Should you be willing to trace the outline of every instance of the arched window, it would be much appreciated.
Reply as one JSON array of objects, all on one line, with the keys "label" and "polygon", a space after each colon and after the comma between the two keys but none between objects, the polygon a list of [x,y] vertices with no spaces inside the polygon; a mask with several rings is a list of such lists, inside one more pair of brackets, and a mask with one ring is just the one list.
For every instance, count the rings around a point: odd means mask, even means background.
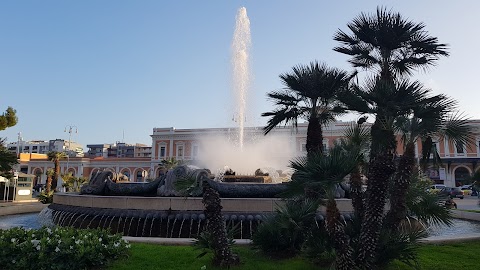
[{"label": "arched window", "polygon": [[470,173],[468,169],[464,167],[457,167],[454,174],[455,176],[455,182],[456,186],[460,186],[463,185],[464,180],[470,175]]}]

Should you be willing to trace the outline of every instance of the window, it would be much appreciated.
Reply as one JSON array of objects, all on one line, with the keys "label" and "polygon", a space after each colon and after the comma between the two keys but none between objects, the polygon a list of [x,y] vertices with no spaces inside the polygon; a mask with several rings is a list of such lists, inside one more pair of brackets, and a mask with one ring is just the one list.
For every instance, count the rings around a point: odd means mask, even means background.
[{"label": "window", "polygon": [[183,160],[184,154],[184,145],[177,145],[177,159],[181,160],[182,158]]},{"label": "window", "polygon": [[165,158],[166,154],[166,146],[160,146],[159,157],[161,159]]},{"label": "window", "polygon": [[440,155],[440,142],[439,144],[438,140],[434,139],[433,138],[431,151],[430,156],[430,158],[433,158],[436,154]]},{"label": "window", "polygon": [[136,182],[141,182],[142,180],[142,171],[140,170],[138,170],[136,174]]},{"label": "window", "polygon": [[459,142],[459,144],[458,142],[455,146],[456,150],[456,153],[460,155],[464,155],[465,153],[464,144]]}]

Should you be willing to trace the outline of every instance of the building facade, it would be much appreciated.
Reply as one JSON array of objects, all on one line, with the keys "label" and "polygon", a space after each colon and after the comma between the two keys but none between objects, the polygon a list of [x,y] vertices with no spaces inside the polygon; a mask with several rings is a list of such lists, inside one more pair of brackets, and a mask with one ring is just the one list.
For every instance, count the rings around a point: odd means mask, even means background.
[{"label": "building facade", "polygon": [[[138,145],[115,144],[116,149],[110,144],[88,145],[89,150],[85,158],[70,158],[69,162],[61,161],[62,172],[67,170],[77,176],[89,177],[98,170],[108,170],[114,172],[120,172],[128,176],[131,181],[142,181],[148,178],[154,179],[162,173],[162,160],[173,158],[190,164],[202,166],[202,161],[206,157],[205,153],[213,149],[219,154],[223,151],[216,138],[220,137],[232,144],[238,143],[238,130],[234,128],[178,129],[171,127],[167,128],[153,128],[151,146]],[[451,186],[460,186],[467,176],[472,174],[480,169],[480,120],[469,121],[474,129],[472,135],[474,142],[469,145],[456,145],[447,138],[433,138],[442,161],[440,168],[430,168],[427,173],[430,178],[436,182]],[[264,137],[262,127],[251,127],[245,129],[245,144],[272,137],[281,138],[281,140],[270,145],[262,150],[262,154],[266,154],[264,158],[270,161],[291,159],[306,154],[307,123],[300,123],[296,129],[289,127],[277,127]],[[42,176],[37,180],[43,184],[46,178],[45,173],[48,168],[53,168],[53,163],[43,158],[34,157],[20,161],[20,168],[22,172]],[[352,122],[335,122],[324,128],[324,148],[328,150],[343,136],[345,129],[352,125]],[[397,154],[402,156],[403,150],[400,136],[398,138]],[[418,159],[421,152],[421,144],[417,143],[415,151]]]},{"label": "building facade", "polygon": [[43,141],[39,140],[33,141],[25,141],[21,140],[7,144],[7,149],[11,152],[18,155],[21,153],[36,154],[46,154],[51,151],[64,152],[70,156],[68,157],[79,157],[83,156],[83,149],[82,145],[78,144],[77,142],[60,139],[53,139],[55,140]]}]

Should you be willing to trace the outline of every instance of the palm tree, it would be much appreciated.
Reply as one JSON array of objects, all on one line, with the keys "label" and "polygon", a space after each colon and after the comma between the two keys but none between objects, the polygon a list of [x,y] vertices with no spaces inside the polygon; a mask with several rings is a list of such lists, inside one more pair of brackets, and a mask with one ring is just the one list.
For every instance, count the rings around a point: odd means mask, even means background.
[{"label": "palm tree", "polygon": [[440,56],[448,56],[447,48],[447,44],[438,43],[438,39],[429,35],[425,28],[425,23],[415,23],[402,17],[400,13],[395,13],[384,8],[377,8],[376,14],[368,14],[362,13],[346,26],[353,32],[350,35],[339,29],[333,39],[339,42],[343,45],[334,48],[335,51],[352,56],[349,61],[353,66],[368,70],[376,70],[382,79],[395,79],[407,75],[412,75],[413,71],[417,69],[424,69],[429,66],[435,65]]},{"label": "palm tree", "polygon": [[[367,81],[366,88],[354,87],[352,91],[347,91],[342,100],[348,104],[350,109],[365,113],[374,113],[375,121],[371,129],[372,142],[371,146],[368,179],[368,185],[365,201],[365,212],[362,224],[360,240],[362,244],[357,259],[357,265],[368,268],[373,262],[382,226],[383,214],[386,198],[387,181],[395,171],[394,161],[396,148],[396,143],[393,123],[398,116],[414,114],[418,106],[442,96],[427,97],[428,91],[424,90],[416,83],[409,83],[405,78],[412,74],[414,70],[434,65],[440,56],[448,56],[447,45],[438,43],[437,38],[431,36],[426,32],[424,23],[414,23],[403,18],[399,13],[395,13],[379,7],[375,15],[362,13],[346,26],[352,31],[350,35],[340,30],[335,34],[334,39],[342,44],[333,50],[352,56],[349,62],[355,67],[377,71],[373,77]],[[354,96],[347,96],[353,92]]]},{"label": "palm tree", "polygon": [[51,168],[47,169],[46,173],[47,177],[46,194],[50,194],[49,193],[52,189],[52,179],[55,173],[56,172],[52,169]]},{"label": "palm tree", "polygon": [[55,190],[57,186],[58,178],[60,175],[60,160],[65,158],[67,157],[65,153],[63,152],[62,152],[51,151],[47,153],[48,160],[54,162],[54,173],[52,181],[51,189],[54,190]]},{"label": "palm tree", "polygon": [[347,72],[334,68],[330,68],[323,64],[317,62],[313,62],[308,65],[300,65],[293,67],[292,73],[281,74],[280,78],[285,87],[283,90],[268,92],[268,97],[275,103],[276,107],[273,111],[263,113],[261,116],[270,117],[267,124],[264,128],[265,135],[271,131],[281,123],[290,124],[297,128],[298,120],[303,118],[308,121],[306,148],[309,155],[315,152],[323,153],[323,136],[322,126],[334,120],[336,116],[344,113],[344,109],[336,99],[336,95],[341,90],[347,87],[350,77]]},{"label": "palm tree", "polygon": [[[404,154],[399,158],[396,173],[393,178],[392,190],[390,198],[390,202],[391,208],[387,214],[386,219],[387,226],[391,229],[398,228],[398,224],[407,216],[407,202],[406,198],[412,176],[415,172],[415,143],[420,141],[423,149],[427,152],[422,158],[428,160],[431,152],[426,149],[432,149],[431,145],[432,137],[447,139],[456,144],[468,145],[472,140],[472,130],[467,121],[458,114],[449,114],[453,108],[455,102],[447,98],[435,104],[428,104],[417,117],[401,117],[396,120],[396,125],[401,134],[404,147]],[[435,155],[439,156],[435,149]],[[423,161],[425,164],[429,161]]]},{"label": "palm tree", "polygon": [[370,134],[368,126],[362,125],[366,120],[366,117],[362,117],[356,123],[345,129],[343,136],[338,144],[344,151],[351,152],[359,152],[359,161],[349,175],[350,185],[350,194],[354,211],[355,219],[361,222],[363,211],[363,196],[364,196],[362,188],[363,183],[362,180],[362,174],[366,174],[366,168],[368,157],[368,153],[370,145]]},{"label": "palm tree", "polygon": [[353,250],[349,242],[350,241],[345,231],[345,226],[341,219],[340,213],[335,200],[335,193],[336,185],[343,181],[345,177],[355,169],[359,161],[360,155],[358,148],[351,151],[346,151],[341,147],[336,146],[329,151],[328,156],[317,152],[307,157],[301,157],[292,161],[290,166],[295,170],[295,176],[289,184],[289,195],[295,195],[302,194],[306,188],[317,190],[321,190],[322,196],[326,201],[326,228],[328,233],[333,241],[336,252],[336,259],[335,261],[336,269],[353,269],[354,265]]}]

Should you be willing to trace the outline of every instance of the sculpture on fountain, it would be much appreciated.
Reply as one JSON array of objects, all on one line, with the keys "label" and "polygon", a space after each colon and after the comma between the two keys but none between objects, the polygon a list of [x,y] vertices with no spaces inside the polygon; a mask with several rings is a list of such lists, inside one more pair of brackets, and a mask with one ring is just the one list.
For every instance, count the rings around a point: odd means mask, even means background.
[{"label": "sculpture on fountain", "polygon": [[[108,171],[104,172],[99,172],[93,175],[88,184],[82,187],[80,194],[85,195],[129,196],[155,196],[162,197],[183,196],[175,188],[175,184],[178,180],[187,178],[194,179],[198,186],[202,186],[203,181],[207,181],[210,186],[219,192],[221,198],[272,198],[279,197],[282,192],[286,191],[287,186],[286,183],[272,184],[261,182],[256,183],[252,181],[244,182],[240,182],[232,181],[231,183],[225,182],[214,181],[212,176],[208,170],[199,168],[194,166],[182,165],[167,172],[167,174],[158,178],[151,182],[119,182],[118,179],[123,179],[121,174],[116,174]],[[262,179],[269,176],[235,176],[231,175],[228,177],[236,177],[241,180],[252,178],[257,178]]]}]

